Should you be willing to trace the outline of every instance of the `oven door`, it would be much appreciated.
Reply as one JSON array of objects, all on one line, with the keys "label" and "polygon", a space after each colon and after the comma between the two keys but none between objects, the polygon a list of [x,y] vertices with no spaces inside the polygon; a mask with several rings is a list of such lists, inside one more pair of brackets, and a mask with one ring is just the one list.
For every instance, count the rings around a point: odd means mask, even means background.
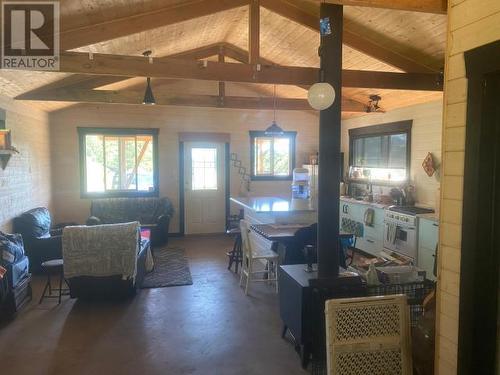
[{"label": "oven door", "polygon": [[384,248],[396,252],[416,260],[417,254],[417,232],[416,227],[404,225],[398,223],[386,222],[384,228]]}]

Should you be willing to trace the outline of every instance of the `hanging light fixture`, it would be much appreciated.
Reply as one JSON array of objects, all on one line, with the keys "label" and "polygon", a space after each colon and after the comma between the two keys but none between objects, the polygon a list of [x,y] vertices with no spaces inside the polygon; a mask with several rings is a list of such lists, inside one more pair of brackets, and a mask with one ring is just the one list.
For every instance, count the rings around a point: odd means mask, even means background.
[{"label": "hanging light fixture", "polygon": [[379,102],[382,98],[378,95],[370,95],[369,100],[366,111],[368,113],[374,112],[378,112],[380,109]]},{"label": "hanging light fixture", "polygon": [[[152,90],[151,85],[151,81],[150,77],[147,77],[147,85],[143,101],[143,104],[148,105],[155,105],[156,103]],[[152,63],[152,58],[150,58],[150,56],[152,52],[151,50],[148,50],[143,53],[143,56],[147,57],[150,59],[150,63]]]},{"label": "hanging light fixture", "polygon": [[265,131],[265,135],[274,136],[279,136],[284,134],[284,132],[282,128],[276,123],[276,85],[274,85],[273,106],[273,119],[272,123]]},{"label": "hanging light fixture", "polygon": [[143,104],[150,105],[155,105],[156,103],[152,90],[150,82],[150,77],[147,77],[147,86],[145,92],[144,98],[143,100]]},{"label": "hanging light fixture", "polygon": [[[308,101],[312,108],[319,110],[323,110],[328,108],[334,103],[336,95],[335,90],[333,86],[327,82],[325,82],[324,72],[321,66],[320,68],[319,75],[319,82],[312,85],[308,92]],[[321,37],[331,34],[331,27],[329,18],[325,18],[320,20],[320,25],[321,43],[323,38]],[[321,44],[318,50],[318,54],[321,58],[322,49]]]},{"label": "hanging light fixture", "polygon": [[312,108],[319,110],[323,110],[328,108],[334,103],[335,99],[335,91],[332,85],[326,82],[318,82],[311,86],[308,92],[308,101]]}]

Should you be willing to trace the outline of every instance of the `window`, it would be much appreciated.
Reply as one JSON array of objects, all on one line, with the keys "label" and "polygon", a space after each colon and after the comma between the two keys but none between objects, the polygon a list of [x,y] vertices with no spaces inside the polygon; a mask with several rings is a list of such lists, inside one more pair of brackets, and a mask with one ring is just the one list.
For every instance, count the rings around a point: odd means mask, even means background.
[{"label": "window", "polygon": [[398,183],[407,181],[409,178],[409,172],[411,149],[411,129],[412,121],[398,122],[349,130],[350,142],[350,165],[349,176],[350,180],[369,180],[381,182],[393,182]]},{"label": "window", "polygon": [[192,148],[191,152],[192,174],[192,190],[218,190],[217,179],[217,148]]},{"label": "window", "polygon": [[81,175],[81,191],[83,196],[149,196],[158,194],[157,161],[157,129],[117,129],[79,128]]},{"label": "window", "polygon": [[265,180],[282,179],[286,180],[292,178],[292,173],[295,163],[295,144],[296,132],[284,132],[284,134],[279,136],[272,136],[266,135],[264,131],[250,131],[251,151],[251,176],[252,180]]}]

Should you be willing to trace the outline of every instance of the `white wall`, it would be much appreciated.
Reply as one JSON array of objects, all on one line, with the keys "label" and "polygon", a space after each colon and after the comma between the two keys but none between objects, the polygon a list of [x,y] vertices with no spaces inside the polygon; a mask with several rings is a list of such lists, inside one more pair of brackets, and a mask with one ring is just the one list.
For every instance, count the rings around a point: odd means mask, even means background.
[{"label": "white wall", "polygon": [[436,192],[440,184],[439,172],[432,177],[428,177],[421,165],[428,152],[432,152],[438,163],[441,163],[442,113],[443,109],[443,105],[442,101],[437,101],[398,109],[385,113],[368,114],[364,116],[342,121],[342,135],[341,146],[345,156],[345,170],[348,171],[349,156],[349,129],[405,120],[413,120],[411,150],[411,181],[416,187],[416,199],[418,203],[434,207],[438,198]]},{"label": "white wall", "polygon": [[[209,108],[132,106],[120,105],[84,105],[70,108],[51,114],[51,139],[53,147],[52,159],[55,214],[58,221],[74,221],[83,223],[89,215],[90,200],[80,198],[79,154],[77,127],[151,127],[160,129],[159,140],[160,195],[170,197],[177,211],[172,223],[171,232],[177,232],[179,228],[178,216],[179,198],[179,177],[178,132],[206,132],[229,133],[231,137],[231,152],[236,152],[246,168],[249,169],[249,155],[250,149],[249,130],[263,130],[272,122],[272,111],[244,110]],[[277,120],[284,130],[297,131],[296,164],[301,165],[308,160],[308,155],[317,151],[319,118],[314,112],[278,111]],[[252,182],[251,195],[290,195],[290,181],[270,182]],[[231,168],[231,195],[237,196],[241,194],[239,176],[235,168]]]},{"label": "white wall", "polygon": [[12,143],[20,152],[12,156],[5,170],[0,169],[0,230],[8,232],[12,231],[12,218],[32,208],[39,206],[51,207],[51,178],[50,155],[50,144],[48,115],[44,112],[6,97],[0,95],[0,108],[6,110],[6,127],[12,131]]}]

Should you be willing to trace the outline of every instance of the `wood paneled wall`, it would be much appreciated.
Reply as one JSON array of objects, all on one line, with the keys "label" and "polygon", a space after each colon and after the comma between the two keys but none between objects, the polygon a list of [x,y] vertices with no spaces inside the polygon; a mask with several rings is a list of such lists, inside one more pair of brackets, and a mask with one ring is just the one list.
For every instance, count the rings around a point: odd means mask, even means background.
[{"label": "wood paneled wall", "polygon": [[[249,130],[264,130],[271,122],[273,118],[272,111],[244,110],[205,108],[104,105],[82,105],[51,114],[51,139],[53,147],[52,159],[55,214],[58,221],[74,221],[83,223],[89,215],[89,200],[80,198],[79,153],[78,146],[77,127],[152,127],[159,128],[159,159],[160,195],[170,197],[177,211],[171,225],[171,232],[177,232],[179,228],[179,172],[178,168],[179,160],[178,149],[180,132],[202,132],[229,133],[231,138],[230,146],[231,152],[235,152],[246,168],[250,165],[250,151]],[[309,154],[317,151],[318,139],[318,116],[315,112],[277,111],[277,123],[286,130],[297,131],[297,152],[296,156],[297,166],[307,162]],[[251,185],[251,195],[273,195],[290,197],[290,181],[254,181]],[[244,192],[237,170],[231,167],[231,195],[238,196]]]},{"label": "wood paneled wall", "polygon": [[443,137],[443,177],[441,199],[440,251],[438,277],[438,305],[436,353],[436,374],[440,375],[457,374],[458,321],[459,313],[460,254],[461,248],[463,189],[464,162],[467,89],[463,52],[500,39],[500,0],[450,0],[448,13],[449,17],[445,78],[445,103]]},{"label": "wood paneled wall", "polygon": [[416,198],[418,203],[429,206],[435,207],[437,196],[436,192],[440,185],[440,170],[432,177],[428,177],[421,165],[429,151],[435,156],[437,163],[441,163],[441,147],[442,115],[443,105],[442,101],[435,101],[430,103],[416,105],[394,110],[386,113],[369,114],[365,116],[342,121],[342,150],[344,153],[345,171],[348,171],[349,161],[349,137],[348,130],[352,128],[362,127],[404,120],[413,120],[412,133],[411,158],[411,181],[416,187]]},{"label": "wood paneled wall", "polygon": [[11,232],[13,218],[25,211],[38,206],[51,206],[51,177],[49,123],[47,114],[26,104],[20,103],[4,96],[0,96],[0,108],[6,110],[6,127],[12,130],[12,143],[20,152],[12,156],[5,170],[0,169],[0,231]]}]

